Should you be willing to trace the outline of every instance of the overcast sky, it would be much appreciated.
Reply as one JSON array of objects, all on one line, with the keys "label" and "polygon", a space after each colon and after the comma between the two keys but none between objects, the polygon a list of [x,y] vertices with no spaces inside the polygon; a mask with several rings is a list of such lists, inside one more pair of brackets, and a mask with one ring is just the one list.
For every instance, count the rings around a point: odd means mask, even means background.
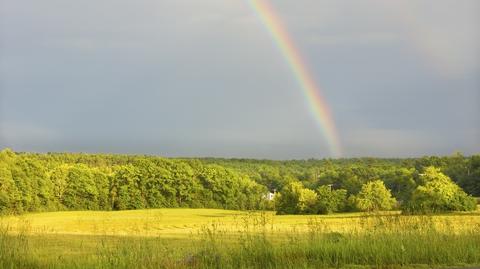
[{"label": "overcast sky", "polygon": [[[67,151],[153,154],[167,156],[211,156],[286,159],[330,156],[326,142],[311,116],[298,84],[281,54],[247,1],[233,0],[89,0],[75,1],[53,0],[0,0],[0,148],[10,147],[17,151]],[[359,156],[402,157],[452,153],[457,150],[469,154],[480,153],[480,0],[390,0],[329,0],[270,0],[308,64],[330,106],[338,129],[344,157]]]}]

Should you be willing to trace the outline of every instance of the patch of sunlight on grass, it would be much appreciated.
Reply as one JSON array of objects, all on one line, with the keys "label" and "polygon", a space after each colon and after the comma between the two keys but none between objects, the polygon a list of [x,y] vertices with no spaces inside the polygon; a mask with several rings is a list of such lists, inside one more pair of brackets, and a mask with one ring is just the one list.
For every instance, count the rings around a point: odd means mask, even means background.
[{"label": "patch of sunlight on grass", "polygon": [[264,218],[256,220],[266,222],[264,226],[268,226],[269,231],[281,234],[293,231],[302,232],[307,232],[309,224],[313,221],[320,223],[321,229],[331,232],[361,232],[365,230],[382,226],[388,228],[389,222],[379,223],[379,219],[395,217],[399,221],[407,222],[412,219],[423,218],[431,223],[436,229],[451,232],[460,232],[480,226],[480,212],[447,214],[424,217],[425,216],[401,216],[399,211],[380,212],[372,216],[361,213],[346,213],[326,215],[277,215],[273,212],[253,212],[213,209],[151,209],[147,210],[111,211],[79,211],[32,213],[19,216],[9,216],[0,218],[0,225],[8,226],[13,233],[28,230],[28,234],[107,235],[134,236],[159,236],[176,238],[191,237],[199,233],[203,226],[217,222],[221,229],[233,233],[239,231],[245,225],[246,219],[253,219],[251,217]]}]

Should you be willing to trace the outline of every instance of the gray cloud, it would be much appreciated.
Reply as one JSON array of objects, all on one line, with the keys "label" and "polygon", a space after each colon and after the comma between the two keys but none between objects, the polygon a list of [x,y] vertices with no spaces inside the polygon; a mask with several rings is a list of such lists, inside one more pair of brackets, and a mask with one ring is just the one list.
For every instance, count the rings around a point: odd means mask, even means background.
[{"label": "gray cloud", "polygon": [[[90,1],[68,2],[58,0],[36,1],[2,0],[0,12],[0,147],[10,146],[17,150],[56,151],[98,151],[158,154],[170,156],[214,156],[276,158],[285,159],[329,156],[328,148],[311,117],[298,85],[267,32],[245,1],[149,1]],[[480,104],[478,11],[480,6],[477,1],[429,0],[410,2],[369,0],[340,2],[309,0],[298,1],[272,1],[304,56],[333,111],[347,156],[405,156],[429,154],[447,154],[456,150],[472,153],[479,152]]]}]

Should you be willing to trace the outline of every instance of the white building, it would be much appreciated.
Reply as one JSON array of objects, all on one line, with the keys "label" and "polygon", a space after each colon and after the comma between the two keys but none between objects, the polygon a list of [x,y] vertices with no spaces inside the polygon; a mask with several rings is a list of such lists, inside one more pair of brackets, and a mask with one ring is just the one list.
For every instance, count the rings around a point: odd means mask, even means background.
[{"label": "white building", "polygon": [[275,192],[269,192],[268,194],[267,192],[266,198],[268,201],[272,201],[273,200],[275,196]]}]

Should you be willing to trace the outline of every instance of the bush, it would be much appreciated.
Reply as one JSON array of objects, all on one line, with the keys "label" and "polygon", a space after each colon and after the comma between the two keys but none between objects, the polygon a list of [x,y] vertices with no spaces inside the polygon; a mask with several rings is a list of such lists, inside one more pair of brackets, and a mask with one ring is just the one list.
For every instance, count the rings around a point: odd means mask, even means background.
[{"label": "bush", "polygon": [[410,201],[403,208],[405,213],[434,213],[452,211],[471,211],[476,209],[476,199],[468,195],[447,176],[440,172],[440,170],[434,167],[427,167],[421,177],[422,184],[416,188],[411,197]]},{"label": "bush", "polygon": [[367,183],[362,186],[361,190],[358,195],[353,198],[356,208],[362,211],[370,211],[387,210],[391,210],[396,204],[396,199],[392,197],[391,191],[387,189],[384,184],[381,180],[376,180]]}]

